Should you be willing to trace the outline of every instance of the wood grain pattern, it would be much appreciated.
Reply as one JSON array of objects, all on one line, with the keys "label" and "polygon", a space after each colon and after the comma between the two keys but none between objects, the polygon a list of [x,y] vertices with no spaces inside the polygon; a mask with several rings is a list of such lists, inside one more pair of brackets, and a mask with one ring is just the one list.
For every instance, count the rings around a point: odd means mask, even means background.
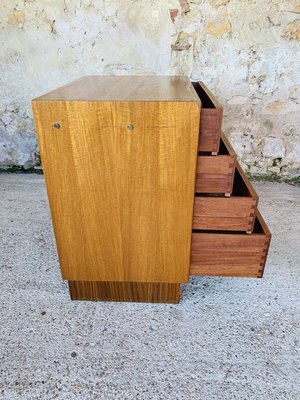
[{"label": "wood grain pattern", "polygon": [[183,76],[86,76],[39,97],[34,101],[153,101],[157,102],[164,101],[187,102],[200,101],[189,79]]},{"label": "wood grain pattern", "polygon": [[68,281],[70,294],[72,300],[110,301],[131,302],[147,302],[170,303],[178,303],[180,299],[180,284],[164,283],[123,282],[108,282],[86,281]]},{"label": "wood grain pattern", "polygon": [[193,229],[213,230],[244,231],[250,233],[252,232],[255,219],[255,211],[257,207],[258,197],[247,177],[243,174],[239,165],[237,165],[234,182],[234,187],[231,197],[226,197],[210,195],[196,195],[194,204],[193,225]]},{"label": "wood grain pattern", "polygon": [[[200,108],[200,102],[134,102],[56,101],[36,100],[33,104],[37,132],[62,273],[64,279],[79,281],[123,281],[180,283],[188,281],[194,192]],[[53,129],[54,122],[59,122],[60,129]],[[127,124],[133,124],[133,130],[128,130]]]},{"label": "wood grain pattern", "polygon": [[192,82],[195,90],[202,103],[201,113],[200,130],[199,147],[199,151],[210,152],[214,155],[218,153],[219,149],[220,140],[223,114],[223,109],[221,105],[215,97],[204,84],[203,82]]},{"label": "wood grain pattern", "polygon": [[271,234],[258,210],[257,209],[256,216],[255,227],[253,232],[250,236],[245,233],[208,232],[200,231],[194,231],[192,235],[191,266],[190,269],[190,275],[223,276],[252,277],[262,277],[271,238]]},{"label": "wood grain pattern", "polygon": [[233,187],[236,159],[236,154],[224,134],[222,134],[219,154],[215,156],[208,155],[207,153],[199,153],[197,163],[196,182],[195,189],[196,193],[222,193],[230,196],[232,192]]}]

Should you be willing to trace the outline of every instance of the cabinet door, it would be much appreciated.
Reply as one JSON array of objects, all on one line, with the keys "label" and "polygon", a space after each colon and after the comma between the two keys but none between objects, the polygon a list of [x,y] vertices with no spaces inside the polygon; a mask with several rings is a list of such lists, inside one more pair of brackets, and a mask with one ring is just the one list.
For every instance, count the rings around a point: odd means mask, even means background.
[{"label": "cabinet door", "polygon": [[190,255],[193,203],[199,124],[199,104],[184,102],[82,102],[34,101],[33,106],[51,212],[63,278],[70,280],[161,282],[184,282],[188,280]]}]

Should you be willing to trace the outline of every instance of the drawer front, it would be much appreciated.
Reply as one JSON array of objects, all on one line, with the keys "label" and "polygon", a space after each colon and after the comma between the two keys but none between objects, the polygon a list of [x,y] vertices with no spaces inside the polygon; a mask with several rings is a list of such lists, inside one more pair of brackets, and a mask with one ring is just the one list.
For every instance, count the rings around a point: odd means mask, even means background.
[{"label": "drawer front", "polygon": [[193,229],[208,230],[242,231],[244,231],[251,234],[254,226],[255,216],[258,200],[258,196],[237,162],[237,165],[234,176],[234,184],[232,194],[230,197],[217,196],[212,194],[206,195],[201,194],[196,196],[194,201],[193,224]]},{"label": "drawer front", "polygon": [[196,179],[195,192],[198,193],[209,193],[224,194],[229,197],[232,191],[234,173],[227,175],[215,174],[217,175],[209,174],[201,174],[201,176],[196,175]]},{"label": "drawer front", "polygon": [[202,103],[200,123],[199,152],[201,151],[217,153],[219,150],[220,139],[223,114],[223,109],[218,101],[204,84],[203,82],[192,82],[193,85],[196,92]]},{"label": "drawer front", "polygon": [[201,177],[202,174],[209,175],[207,174],[218,175],[226,175],[234,172],[234,159],[229,156],[224,155],[212,156],[203,156],[199,155],[197,161],[197,174]]},{"label": "drawer front", "polygon": [[247,231],[251,232],[253,225],[257,203],[254,199],[246,197],[237,197],[239,198],[231,197],[222,198],[204,197],[200,196],[195,198],[193,220],[193,229],[214,230],[243,231]]},{"label": "drawer front", "polygon": [[197,232],[193,232],[192,237],[191,262],[190,271],[190,275],[223,276],[256,277],[262,277],[271,237],[270,231],[268,229],[259,212],[257,210],[254,234],[249,235],[241,233],[237,233],[231,234],[222,232],[218,233]]},{"label": "drawer front", "polygon": [[222,134],[220,144],[219,155],[214,156],[201,153],[200,152],[197,161],[196,183],[195,188],[196,193],[220,193],[225,194],[228,196],[232,193],[236,163],[236,154],[224,134]]},{"label": "drawer front", "polygon": [[231,194],[233,185],[235,168],[235,157],[223,155],[213,156],[203,156],[199,155],[197,161],[196,184],[195,189],[196,193],[225,193],[229,195]]},{"label": "drawer front", "polygon": [[206,109],[202,109],[201,114],[199,145],[199,151],[214,152],[218,153],[219,149],[220,139],[221,135],[222,115],[223,114],[222,110]]}]

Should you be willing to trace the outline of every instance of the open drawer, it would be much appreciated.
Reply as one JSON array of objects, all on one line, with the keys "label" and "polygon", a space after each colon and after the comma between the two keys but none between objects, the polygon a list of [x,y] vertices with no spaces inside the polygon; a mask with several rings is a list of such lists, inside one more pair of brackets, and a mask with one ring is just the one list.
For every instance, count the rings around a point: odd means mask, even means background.
[{"label": "open drawer", "polygon": [[208,89],[203,82],[192,82],[195,90],[202,103],[200,121],[199,151],[210,152],[214,155],[218,154],[219,148],[223,113],[223,109],[218,101]]},{"label": "open drawer", "polygon": [[232,192],[236,162],[236,154],[224,134],[222,134],[220,144],[219,152],[217,156],[212,156],[204,152],[199,152],[197,163],[195,191],[198,193],[221,193],[230,196]]},{"label": "open drawer", "polygon": [[258,197],[254,189],[237,162],[235,173],[233,189],[231,197],[225,197],[224,195],[210,194],[197,194],[194,201],[193,222],[193,229],[208,230],[243,231],[251,233],[253,229],[255,218],[255,213],[258,202]]},{"label": "open drawer", "polygon": [[252,235],[247,235],[246,233],[193,231],[192,236],[191,256],[190,275],[221,276],[252,277],[262,277],[271,238],[271,234],[259,211],[257,209],[254,229]]}]

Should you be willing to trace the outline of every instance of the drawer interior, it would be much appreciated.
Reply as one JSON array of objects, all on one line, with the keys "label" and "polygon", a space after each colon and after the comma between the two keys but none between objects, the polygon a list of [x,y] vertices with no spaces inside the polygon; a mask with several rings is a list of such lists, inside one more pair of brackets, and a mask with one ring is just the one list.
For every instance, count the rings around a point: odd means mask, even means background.
[{"label": "drawer interior", "polygon": [[221,136],[220,145],[219,154],[230,155],[228,156],[236,157],[236,154],[234,150],[226,136],[225,136],[223,132],[222,132]]},{"label": "drawer interior", "polygon": [[229,156],[236,157],[236,154],[229,142],[224,134],[222,134],[220,141],[219,151],[217,156],[212,156],[211,153],[212,152],[206,151],[208,152],[200,151],[198,152],[198,156],[208,156],[213,157],[222,156]]},{"label": "drawer interior", "polygon": [[236,166],[232,196],[253,197],[252,198],[257,200],[258,202],[258,196],[254,189],[249,180],[238,163],[237,162]]},{"label": "drawer interior", "polygon": [[269,238],[271,238],[271,233],[261,214],[257,208],[256,213],[256,215],[253,232],[252,234],[262,234]]},{"label": "drawer interior", "polygon": [[213,96],[203,83],[204,82],[192,82],[192,84],[196,92],[202,103],[202,108],[215,109],[222,108],[222,107],[215,97]]}]

